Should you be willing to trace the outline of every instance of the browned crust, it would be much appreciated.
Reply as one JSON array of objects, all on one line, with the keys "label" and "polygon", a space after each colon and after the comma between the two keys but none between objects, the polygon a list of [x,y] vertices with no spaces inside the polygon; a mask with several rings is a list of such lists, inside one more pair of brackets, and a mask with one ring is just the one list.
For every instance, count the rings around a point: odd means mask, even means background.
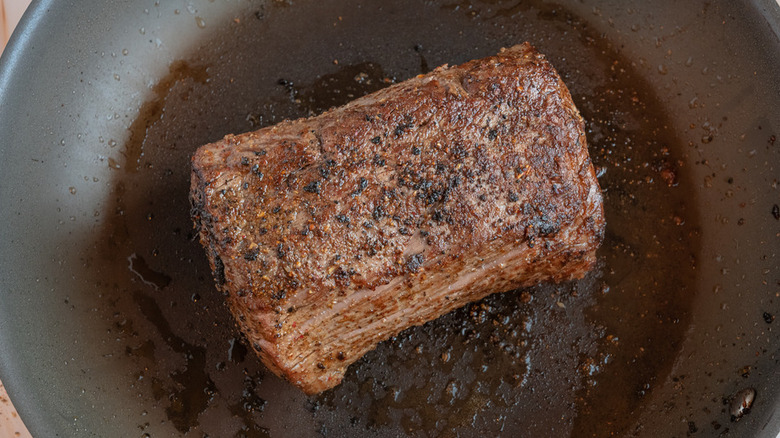
[{"label": "browned crust", "polygon": [[348,365],[385,339],[410,326],[423,323],[488,294],[546,281],[561,281],[581,277],[595,262],[595,250],[602,240],[604,223],[601,195],[587,151],[583,123],[566,88],[551,65],[527,43],[504,50],[494,56],[453,67],[444,66],[312,118],[290,121],[204,146],[193,155],[192,193],[193,215],[220,287],[246,336],[269,368],[311,394],[338,385]]}]

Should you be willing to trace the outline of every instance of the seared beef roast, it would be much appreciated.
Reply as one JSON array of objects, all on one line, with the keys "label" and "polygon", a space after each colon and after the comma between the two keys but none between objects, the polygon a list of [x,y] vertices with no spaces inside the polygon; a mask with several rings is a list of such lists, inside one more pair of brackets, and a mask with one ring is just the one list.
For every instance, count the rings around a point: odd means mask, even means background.
[{"label": "seared beef roast", "polygon": [[384,340],[413,325],[419,325],[487,295],[547,281],[559,282],[582,277],[593,265],[605,226],[600,189],[588,154],[582,121],[567,89],[552,66],[527,43],[503,50],[494,56],[436,70],[392,86],[315,117],[290,121],[241,135],[228,135],[221,141],[201,147],[194,156],[191,192],[194,219],[218,284],[245,335],[268,368],[312,395],[339,384],[348,366]]}]

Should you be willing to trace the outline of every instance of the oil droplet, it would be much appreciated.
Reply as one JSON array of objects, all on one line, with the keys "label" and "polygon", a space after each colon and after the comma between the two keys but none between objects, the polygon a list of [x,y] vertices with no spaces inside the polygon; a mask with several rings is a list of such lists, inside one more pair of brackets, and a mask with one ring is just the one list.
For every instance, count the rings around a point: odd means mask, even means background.
[{"label": "oil droplet", "polygon": [[117,75],[116,72],[113,76],[115,80],[120,81],[120,77],[118,73]]},{"label": "oil droplet", "polygon": [[446,392],[449,397],[449,401],[448,399],[449,404],[453,404],[458,395],[459,391],[459,389],[458,385],[456,381],[452,380],[448,384],[445,389]]},{"label": "oil droplet", "polygon": [[117,144],[117,143],[114,139],[110,139],[112,140],[109,140],[108,145],[112,148],[116,146]]},{"label": "oil droplet", "polygon": [[139,32],[141,35],[145,35],[145,29],[146,28],[142,27],[140,29],[139,27]]},{"label": "oil droplet", "polygon": [[202,18],[198,16],[196,16],[195,19],[195,21],[198,27],[201,28],[205,28],[206,26],[205,20]]},{"label": "oil droplet", "polygon": [[129,52],[128,51],[127,49],[123,49],[121,53],[123,54],[121,55],[127,56]]},{"label": "oil droplet", "polygon": [[209,79],[206,68],[202,66],[193,67],[183,61],[176,61],[169,66],[169,74],[152,88],[155,98],[144,103],[139,110],[139,114],[129,127],[130,135],[125,144],[125,160],[127,171],[134,172],[140,170],[141,166],[140,160],[144,155],[144,145],[147,132],[151,126],[162,118],[164,105],[167,97],[176,83],[181,80],[189,79],[204,85]]},{"label": "oil droplet", "polygon": [[109,168],[118,169],[120,169],[121,166],[120,165],[114,158],[110,157],[108,159],[108,164]]},{"label": "oil droplet", "polygon": [[711,142],[713,140],[713,136],[710,134],[708,135],[706,135],[702,136],[701,141],[703,144],[707,144]]},{"label": "oil droplet", "polygon": [[664,64],[660,64],[657,69],[659,74],[664,75],[666,75],[668,72],[667,68]]},{"label": "oil droplet", "polygon": [[128,267],[130,271],[140,278],[143,283],[157,290],[160,290],[166,287],[171,282],[171,278],[165,274],[154,271],[148,266],[143,258],[135,253],[133,253],[128,258],[129,265]]},{"label": "oil droplet", "polygon": [[245,360],[248,349],[241,343],[239,339],[234,338],[229,340],[228,360],[234,363],[239,363]]},{"label": "oil droplet", "polygon": [[739,421],[745,414],[749,413],[756,396],[756,391],[752,388],[746,388],[736,393],[729,406],[732,421]]},{"label": "oil droplet", "polygon": [[69,192],[74,195],[77,193],[77,189],[76,188],[71,186],[70,188],[69,186]]}]

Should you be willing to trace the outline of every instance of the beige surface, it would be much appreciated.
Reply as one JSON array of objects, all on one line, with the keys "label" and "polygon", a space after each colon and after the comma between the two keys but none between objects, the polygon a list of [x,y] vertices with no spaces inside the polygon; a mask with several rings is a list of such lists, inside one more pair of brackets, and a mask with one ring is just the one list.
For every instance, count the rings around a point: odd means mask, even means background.
[{"label": "beige surface", "polygon": [[9,399],[2,383],[0,381],[0,438],[15,437],[30,437],[29,433],[26,429]]},{"label": "beige surface", "polygon": [[[30,435],[19,417],[8,396],[2,382],[0,382],[0,438],[18,438],[30,437]],[[1,54],[13,29],[31,0],[0,0],[0,52]]]},{"label": "beige surface", "polygon": [[24,11],[30,2],[30,0],[0,0],[0,51],[1,53],[13,29],[21,17]]}]

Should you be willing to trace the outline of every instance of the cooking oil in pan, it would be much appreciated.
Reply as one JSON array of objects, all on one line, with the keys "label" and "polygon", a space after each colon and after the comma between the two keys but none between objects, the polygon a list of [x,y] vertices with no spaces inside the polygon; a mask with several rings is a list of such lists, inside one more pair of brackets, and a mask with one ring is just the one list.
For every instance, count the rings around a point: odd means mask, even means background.
[{"label": "cooking oil in pan", "polygon": [[[209,22],[210,38],[185,59],[172,63],[169,74],[158,81],[131,127],[123,164],[115,167],[113,206],[97,241],[116,281],[104,312],[127,360],[136,364],[133,388],[148,406],[138,423],[142,433],[171,424],[179,433],[194,432],[216,436],[518,436],[609,436],[631,432],[632,422],[657,383],[668,376],[687,328],[697,245],[697,213],[686,206],[686,173],[677,158],[681,142],[669,131],[664,109],[643,79],[607,40],[588,31],[587,22],[558,7],[529,2],[507,7],[498,2],[420,2],[405,0],[390,4],[343,2],[266,3],[223,25]],[[196,147],[231,133],[246,132],[290,118],[307,117],[445,63],[453,64],[495,53],[499,48],[529,40],[558,68],[586,122],[591,155],[600,172],[608,226],[597,269],[580,282],[546,285],[487,297],[421,327],[409,328],[353,364],[340,387],[310,398],[266,371],[255,356],[247,351],[213,279],[189,218],[189,158]]]}]

